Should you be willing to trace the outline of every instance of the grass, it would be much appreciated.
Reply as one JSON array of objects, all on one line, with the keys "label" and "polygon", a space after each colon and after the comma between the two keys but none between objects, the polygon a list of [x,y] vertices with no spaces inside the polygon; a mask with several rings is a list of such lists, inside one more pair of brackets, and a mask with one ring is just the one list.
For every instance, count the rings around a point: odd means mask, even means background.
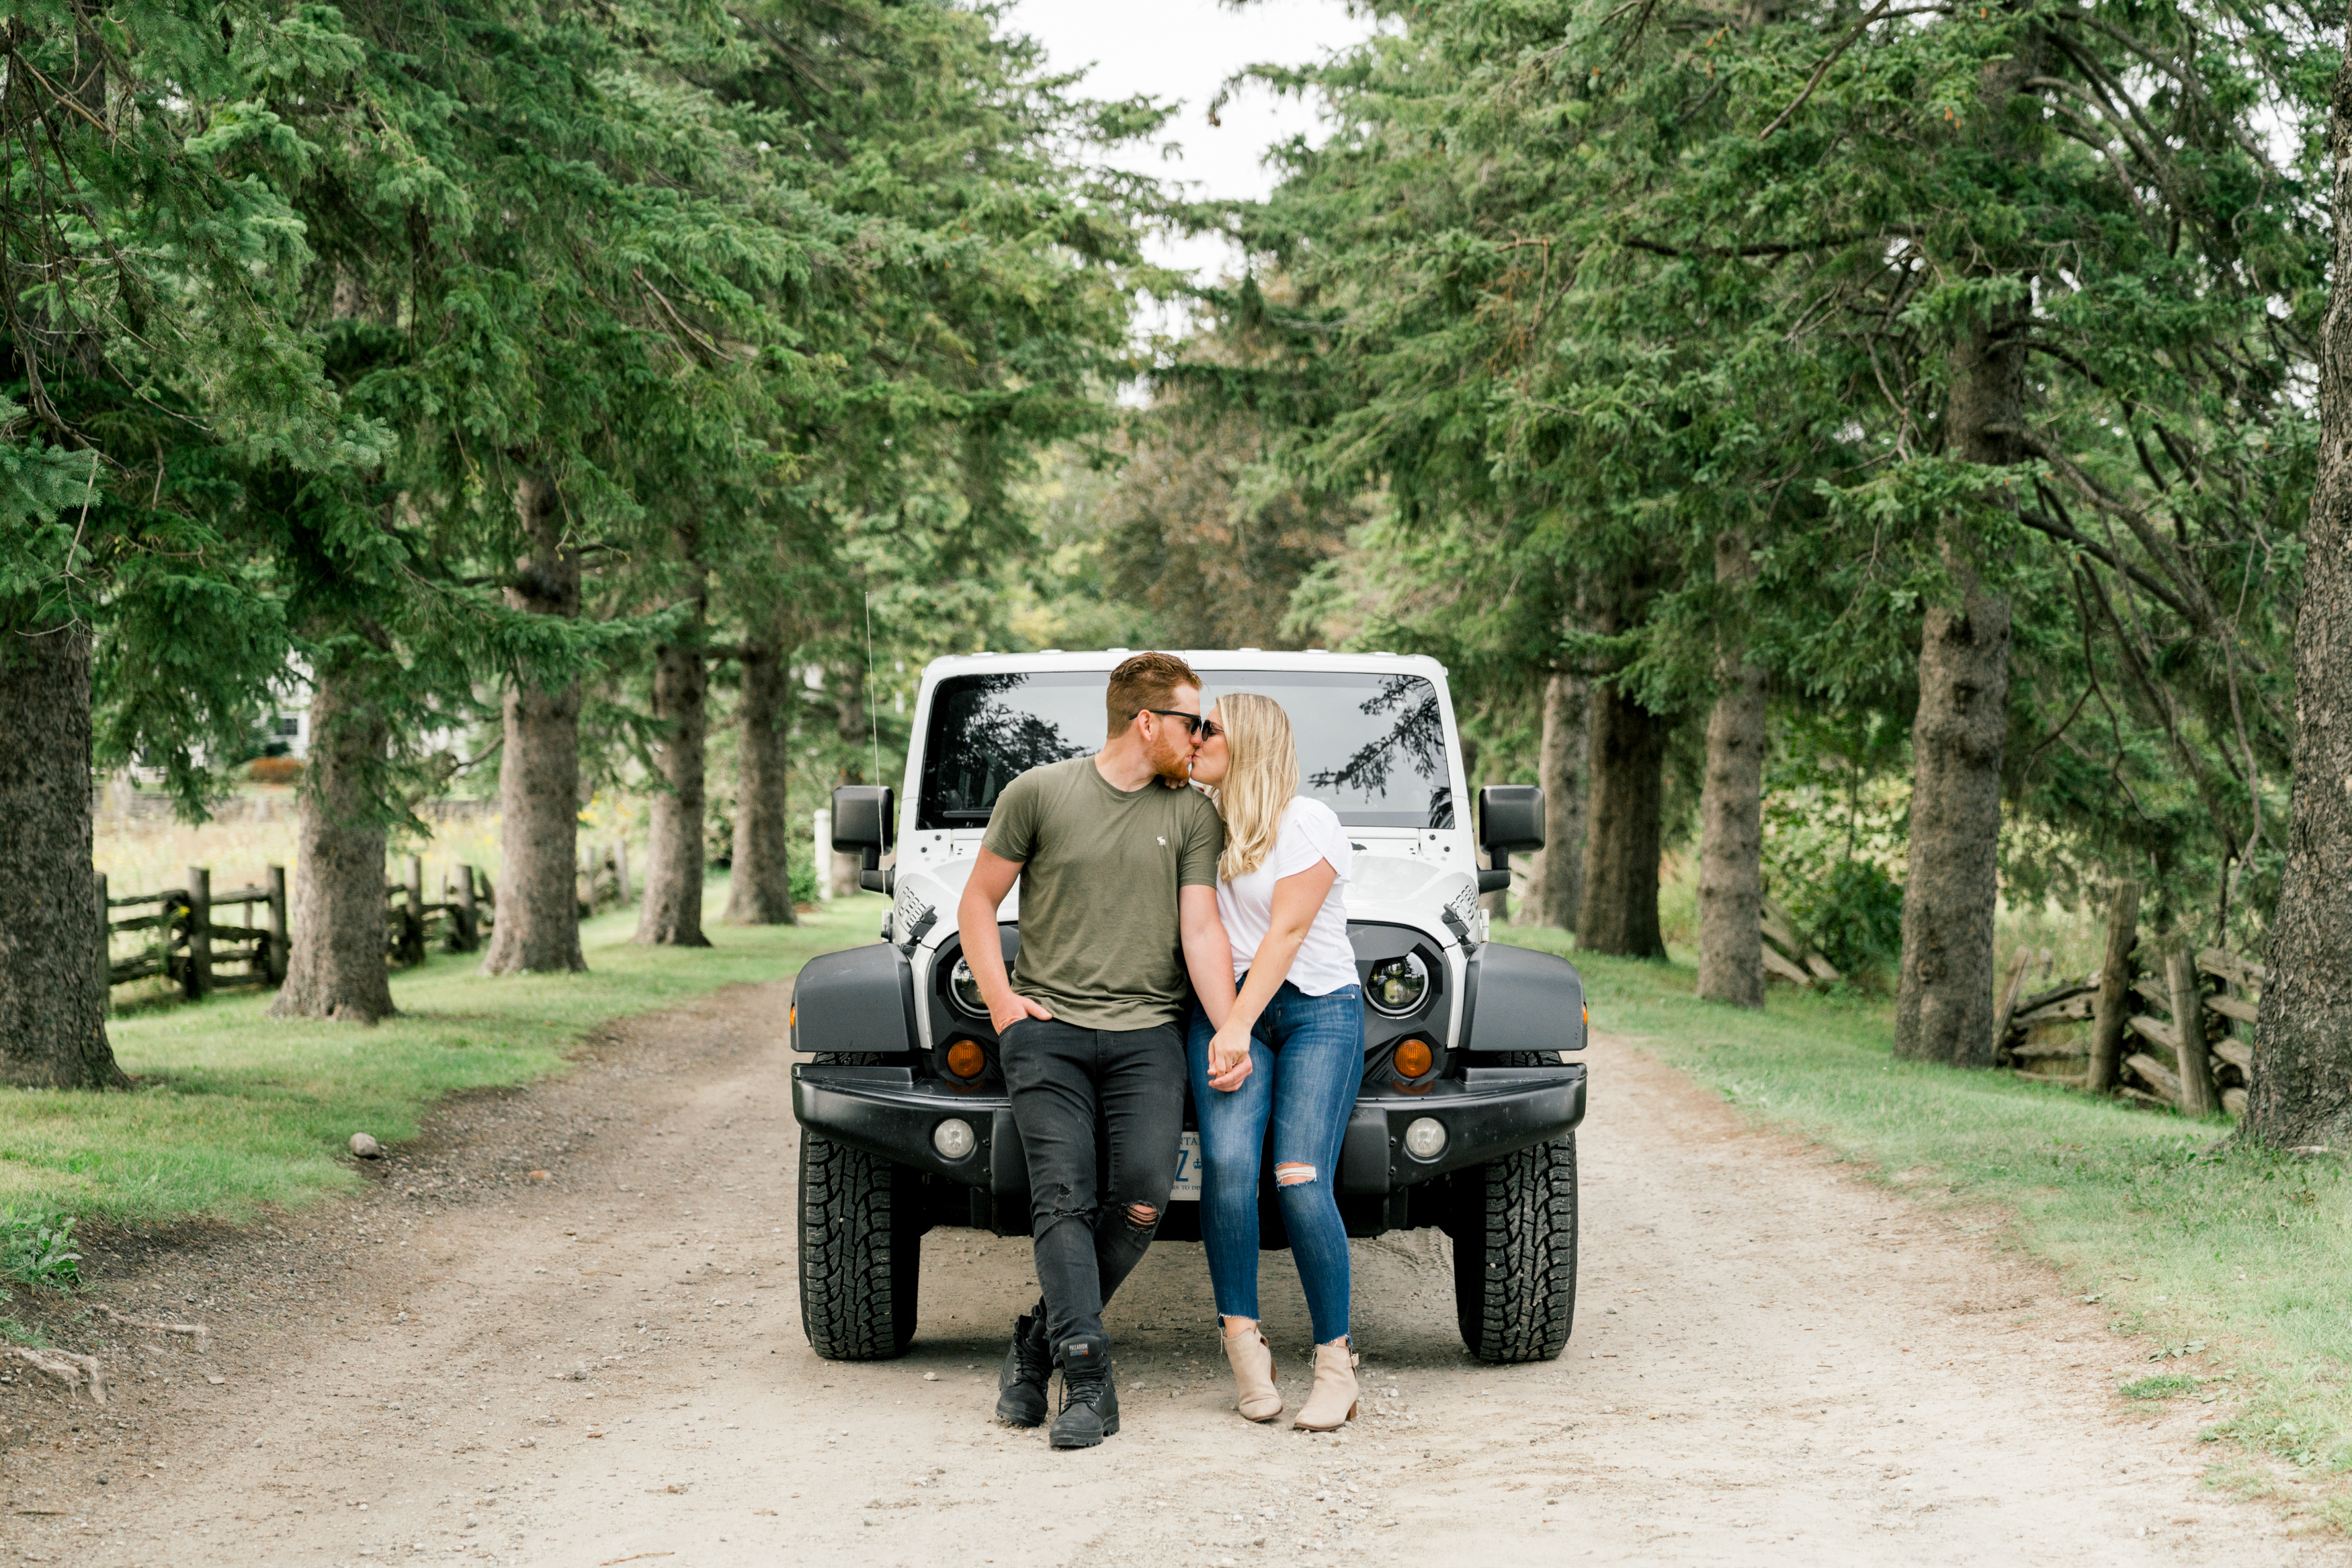
[{"label": "grass", "polygon": [[[2242,1444],[2327,1478],[2352,1472],[2352,1180],[2338,1159],[2298,1159],[2230,1143],[2227,1119],[2196,1123],[2000,1074],[1900,1061],[1892,1055],[1892,1004],[1867,998],[1803,994],[1775,987],[1761,1014],[1697,1000],[1692,967],[1570,953],[1587,980],[1594,1028],[1623,1035],[1762,1121],[1801,1133],[1930,1202],[1997,1206],[2023,1246],[2058,1265],[2084,1300],[2105,1306],[2116,1333],[2149,1335],[2152,1375],[2126,1385],[2132,1397],[2227,1398],[2202,1436]],[[1559,933],[1497,927],[1500,939],[1566,953],[1571,940]],[[1594,1114],[1606,1116],[1606,1083],[1595,1085]]]},{"label": "grass", "polygon": [[2158,1374],[2128,1382],[2119,1386],[2117,1392],[2124,1398],[2137,1400],[2159,1400],[2200,1392],[2203,1381],[2193,1375],[2175,1374]]},{"label": "grass", "polygon": [[40,1348],[47,1348],[50,1343],[47,1333],[39,1324],[28,1324],[8,1316],[0,1316],[0,1342]]},{"label": "grass", "polygon": [[299,1206],[356,1185],[347,1140],[362,1130],[388,1144],[412,1137],[433,1103],[455,1092],[522,1084],[561,1072],[572,1048],[589,1030],[616,1018],[653,1010],[734,983],[783,978],[814,954],[874,939],[885,901],[870,894],[835,902],[797,927],[739,927],[716,924],[726,891],[717,878],[705,903],[710,949],[645,948],[628,943],[635,912],[618,910],[583,925],[588,973],[485,978],[474,956],[435,955],[420,968],[394,973],[392,990],[401,1015],[372,1028],[265,1017],[268,996],[243,994],[117,1018],[109,1026],[116,1055],[137,1086],[117,1094],[0,1090],[0,1202],[21,1215],[72,1215],[117,1224],[150,1225],[194,1217],[236,1220],[264,1206]]}]

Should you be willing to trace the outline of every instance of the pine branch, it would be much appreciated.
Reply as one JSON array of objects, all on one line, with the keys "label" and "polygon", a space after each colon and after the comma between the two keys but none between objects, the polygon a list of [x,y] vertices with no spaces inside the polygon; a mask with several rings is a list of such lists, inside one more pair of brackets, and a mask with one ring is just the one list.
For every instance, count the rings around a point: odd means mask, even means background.
[{"label": "pine branch", "polygon": [[1872,11],[1866,14],[1819,65],[1798,97],[1759,133],[1759,141],[1767,140],[1801,109],[1839,58],[1888,10],[1893,0],[1880,0]]}]

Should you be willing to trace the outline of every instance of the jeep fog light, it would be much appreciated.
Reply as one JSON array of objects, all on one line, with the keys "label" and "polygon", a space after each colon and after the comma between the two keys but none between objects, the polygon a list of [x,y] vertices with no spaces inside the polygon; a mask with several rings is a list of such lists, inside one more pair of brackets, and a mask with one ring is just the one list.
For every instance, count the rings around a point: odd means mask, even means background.
[{"label": "jeep fog light", "polygon": [[1447,1131],[1442,1122],[1431,1117],[1420,1117],[1409,1124],[1404,1134],[1404,1144],[1408,1152],[1415,1157],[1423,1160],[1434,1159],[1444,1150],[1448,1140]]},{"label": "jeep fog light", "polygon": [[[976,1145],[976,1137],[969,1124],[960,1119],[950,1119],[942,1122],[933,1130],[932,1142],[937,1152],[942,1158],[952,1161],[961,1159],[970,1155]],[[1443,1136],[1441,1129],[1440,1141],[1442,1145]]]}]

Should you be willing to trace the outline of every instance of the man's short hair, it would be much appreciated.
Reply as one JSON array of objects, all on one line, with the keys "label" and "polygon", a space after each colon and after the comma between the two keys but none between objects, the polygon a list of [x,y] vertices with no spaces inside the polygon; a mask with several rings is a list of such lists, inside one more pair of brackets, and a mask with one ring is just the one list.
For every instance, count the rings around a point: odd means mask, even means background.
[{"label": "man's short hair", "polygon": [[1110,675],[1107,690],[1108,733],[1114,736],[1129,725],[1139,711],[1171,707],[1176,689],[1181,686],[1202,687],[1201,678],[1182,658],[1168,653],[1149,652],[1131,656],[1116,667]]}]

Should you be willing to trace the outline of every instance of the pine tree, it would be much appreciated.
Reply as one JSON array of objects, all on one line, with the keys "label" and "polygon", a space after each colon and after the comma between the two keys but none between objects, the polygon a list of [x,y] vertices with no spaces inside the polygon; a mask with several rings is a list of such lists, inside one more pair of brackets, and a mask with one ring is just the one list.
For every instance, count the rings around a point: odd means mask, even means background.
[{"label": "pine tree", "polygon": [[91,759],[158,761],[184,808],[200,811],[211,782],[202,760],[241,741],[284,664],[282,608],[221,501],[226,473],[267,453],[293,469],[322,474],[382,449],[380,433],[345,422],[307,339],[292,327],[295,285],[310,256],[286,192],[310,150],[258,105],[274,79],[349,68],[353,45],[325,18],[239,0],[199,11],[154,0],[51,0],[13,7],[0,27],[0,712],[13,742],[0,775],[0,873],[27,894],[0,914],[0,1080],[36,1084],[104,1086],[121,1083],[103,1030],[105,994],[92,959],[104,936],[89,878]]},{"label": "pine tree", "polygon": [[[1748,667],[1782,677],[1782,701],[1876,705],[1917,716],[1901,1039],[1906,1053],[1964,1062],[1990,1059],[1990,938],[2005,786],[2025,808],[2117,853],[2211,856],[2226,866],[2260,853],[2263,781],[2283,734],[2273,643],[2291,554],[2270,523],[2308,481],[2308,437],[2290,389],[2307,353],[2316,251],[2308,149],[2274,167],[2256,104],[2310,102],[2316,25],[2298,11],[2261,6],[2071,7],[2023,3],[1919,16],[1844,5],[1756,7],[1472,5],[1398,13],[1405,26],[1322,69],[1269,77],[1327,95],[1341,127],[1242,228],[1299,287],[1286,382],[1252,390],[1289,422],[1301,466],[1387,483],[1397,560],[1459,569],[1387,593],[1451,605],[1444,635],[1528,674],[1572,662],[1600,680],[1591,841],[1608,865],[1645,861],[1649,792],[1611,779],[1613,758],[1646,770],[1649,748],[1607,739],[1614,720],[1691,713],[1738,690]],[[1584,894],[1599,945],[1645,944],[1639,871]],[[1753,591],[1722,592],[1712,562],[1717,542],[1745,535],[1759,570]],[[2083,787],[2100,753],[2114,779],[2153,768],[2151,788],[2102,802]],[[2013,683],[2020,657],[2057,679]]]}]

